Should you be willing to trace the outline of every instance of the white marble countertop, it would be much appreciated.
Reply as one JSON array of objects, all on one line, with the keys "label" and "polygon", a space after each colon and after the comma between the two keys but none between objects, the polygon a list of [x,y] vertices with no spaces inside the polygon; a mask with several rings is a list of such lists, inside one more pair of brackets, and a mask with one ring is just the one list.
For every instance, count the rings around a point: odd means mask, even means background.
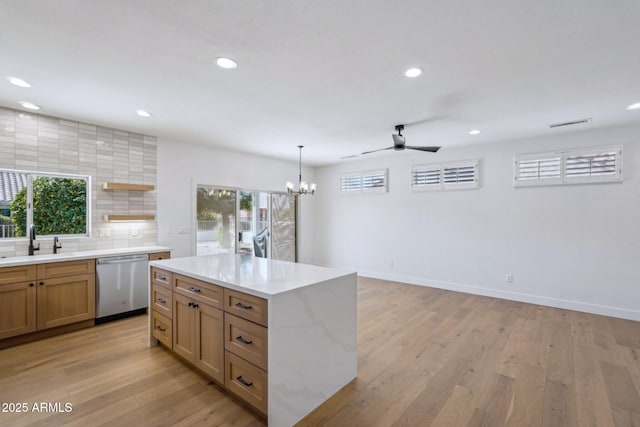
[{"label": "white marble countertop", "polygon": [[65,261],[80,259],[97,258],[107,256],[128,255],[135,254],[152,253],[170,251],[172,248],[161,246],[141,246],[143,247],[120,248],[71,252],[67,253],[62,252],[57,254],[48,254],[28,256],[21,256],[9,257],[0,259],[0,267],[18,266],[28,264],[37,264],[50,262]]},{"label": "white marble countertop", "polygon": [[153,261],[149,265],[212,283],[265,298],[328,280],[357,273],[349,271],[304,264],[260,258],[247,255],[227,254],[218,254]]}]

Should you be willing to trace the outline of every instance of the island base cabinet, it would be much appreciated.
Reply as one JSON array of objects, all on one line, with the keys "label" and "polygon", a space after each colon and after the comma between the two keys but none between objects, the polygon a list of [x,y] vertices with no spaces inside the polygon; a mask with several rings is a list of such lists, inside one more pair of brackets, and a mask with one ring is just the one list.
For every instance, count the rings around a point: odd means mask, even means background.
[{"label": "island base cabinet", "polygon": [[224,319],[222,310],[210,306],[176,293],[174,297],[173,328],[173,350],[178,354],[190,362],[220,384],[224,384],[224,343],[223,339]]},{"label": "island base cabinet", "polygon": [[172,321],[165,316],[153,310],[151,313],[152,321],[151,328],[152,326],[152,336],[157,339],[165,345],[170,348],[172,348]]},{"label": "island base cabinet", "polygon": [[230,352],[226,351],[225,355],[226,363],[225,378],[224,385],[228,389],[265,415],[267,414],[267,393],[268,389],[267,384],[267,372],[261,369]]},{"label": "island base cabinet", "polygon": [[175,294],[173,298],[173,351],[185,359],[193,363],[195,362],[195,310],[193,306],[194,301],[181,295]]},{"label": "island base cabinet", "polygon": [[36,289],[33,282],[24,282],[5,285],[0,285],[0,339],[16,336],[36,331]]},{"label": "island base cabinet", "polygon": [[65,325],[95,318],[95,274],[85,274],[76,276],[45,279],[38,282],[37,293],[37,326],[39,330]]}]

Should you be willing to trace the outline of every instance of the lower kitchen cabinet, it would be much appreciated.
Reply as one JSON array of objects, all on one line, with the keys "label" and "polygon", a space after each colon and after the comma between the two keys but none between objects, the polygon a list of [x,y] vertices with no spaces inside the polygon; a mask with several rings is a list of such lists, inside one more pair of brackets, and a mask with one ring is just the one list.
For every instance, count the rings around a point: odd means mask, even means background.
[{"label": "lower kitchen cabinet", "polygon": [[95,315],[95,260],[85,260],[50,263],[17,267],[0,267],[0,339],[10,338],[33,332],[93,319]]},{"label": "lower kitchen cabinet", "polygon": [[172,320],[154,310],[152,310],[150,314],[151,314],[151,324],[152,336],[157,339],[165,345],[170,348],[172,348]]},{"label": "lower kitchen cabinet", "polygon": [[194,299],[175,293],[173,308],[173,350],[188,361],[192,363],[213,379],[222,384],[224,383],[224,347],[223,340],[224,318],[222,310],[210,306]]},{"label": "lower kitchen cabinet", "polygon": [[30,282],[24,282],[0,285],[0,339],[2,339],[36,331],[36,288],[33,280]]},{"label": "lower kitchen cabinet", "polygon": [[71,277],[60,277],[39,280],[37,288],[37,325],[39,330],[65,325],[95,318],[95,274],[85,274]]}]

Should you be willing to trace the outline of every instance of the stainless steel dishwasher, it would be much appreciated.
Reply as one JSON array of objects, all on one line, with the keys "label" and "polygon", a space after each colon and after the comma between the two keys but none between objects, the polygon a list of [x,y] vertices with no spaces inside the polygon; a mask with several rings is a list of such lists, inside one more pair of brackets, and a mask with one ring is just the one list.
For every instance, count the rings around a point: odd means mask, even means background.
[{"label": "stainless steel dishwasher", "polygon": [[96,259],[96,323],[100,323],[137,314],[141,314],[145,312],[148,305],[148,254],[137,255],[115,256]]}]

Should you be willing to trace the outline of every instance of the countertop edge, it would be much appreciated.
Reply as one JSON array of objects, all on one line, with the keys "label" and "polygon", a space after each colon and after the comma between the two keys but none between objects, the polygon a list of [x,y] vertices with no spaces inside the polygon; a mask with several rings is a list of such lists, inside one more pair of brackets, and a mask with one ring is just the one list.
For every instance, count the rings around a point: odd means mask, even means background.
[{"label": "countertop edge", "polygon": [[[265,292],[258,289],[231,282],[221,280],[202,275],[177,267],[171,265],[167,266],[165,262],[170,260],[155,260],[149,262],[150,267],[156,267],[170,272],[186,276],[212,284],[266,299],[268,300],[279,295],[291,292],[326,281],[354,275],[357,277],[357,272],[353,271],[330,269],[341,273],[328,278],[323,279],[315,282],[311,281],[303,283],[296,287],[291,289],[285,289],[272,292]],[[320,268],[326,268],[308,264],[302,264]]]},{"label": "countertop edge", "polygon": [[154,245],[152,246],[146,246],[127,248],[123,248],[103,249],[65,253],[53,254],[46,254],[30,256],[23,256],[11,257],[0,259],[0,268],[18,266],[32,264],[39,264],[53,262],[58,262],[74,260],[112,256],[164,252],[171,251],[171,248],[163,246]]}]

